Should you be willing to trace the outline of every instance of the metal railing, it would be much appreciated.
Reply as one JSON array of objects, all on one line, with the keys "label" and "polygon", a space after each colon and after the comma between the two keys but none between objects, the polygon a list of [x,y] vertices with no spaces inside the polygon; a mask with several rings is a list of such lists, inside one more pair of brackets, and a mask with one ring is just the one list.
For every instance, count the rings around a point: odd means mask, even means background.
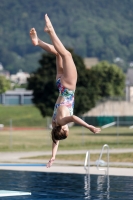
[{"label": "metal railing", "polygon": [[[105,171],[105,174],[108,175],[109,175],[109,147],[106,143],[105,145],[103,145],[99,158],[96,162],[97,169],[100,171]],[[89,174],[90,172],[90,153],[88,150],[86,153],[84,165],[84,169],[87,171],[85,172]],[[107,162],[106,162],[103,160],[101,160],[103,153],[103,152],[106,146],[107,150]]]},{"label": "metal railing", "polygon": [[[89,174],[90,166],[90,152],[88,151],[87,150],[86,155],[84,165],[84,169],[87,171],[85,172]],[[87,166],[88,163],[88,168]]]},{"label": "metal railing", "polygon": [[90,152],[88,151],[87,150],[84,164],[84,169],[86,170],[86,174],[84,180],[84,187],[86,191],[86,194],[89,198],[90,194],[90,170],[89,172],[90,168]]},{"label": "metal railing", "polygon": [[[101,186],[102,188],[104,183],[106,179],[107,181],[107,199],[109,199],[110,191],[110,187],[109,172],[109,147],[106,143],[105,145],[103,145],[99,159],[97,163],[97,169],[100,170],[104,170],[106,176],[101,175],[97,177],[97,190],[101,190]],[[88,150],[86,153],[84,165],[84,169],[86,170],[86,174],[84,180],[84,186],[87,197],[90,199],[90,193],[91,189],[90,184],[90,153]],[[106,146],[107,150],[107,161],[106,166],[107,164],[107,169],[103,168],[99,168],[100,165],[101,167],[101,161],[103,160],[101,160],[103,152],[103,151]],[[105,164],[104,160],[102,164],[104,163]]]},{"label": "metal railing", "polygon": [[[101,171],[105,171],[105,174],[108,175],[109,175],[109,147],[106,143],[105,145],[103,145],[100,156],[97,162],[97,169]],[[107,163],[102,160],[101,160],[105,146],[107,149]],[[100,168],[101,165],[105,167],[106,166],[107,166],[106,170],[105,168]],[[101,162],[102,161],[104,162]]]}]

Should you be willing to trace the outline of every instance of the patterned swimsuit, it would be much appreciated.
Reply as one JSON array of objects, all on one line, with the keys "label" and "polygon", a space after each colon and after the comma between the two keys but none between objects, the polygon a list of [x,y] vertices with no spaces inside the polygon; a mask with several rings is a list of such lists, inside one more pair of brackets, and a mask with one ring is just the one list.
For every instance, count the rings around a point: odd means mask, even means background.
[{"label": "patterned swimsuit", "polygon": [[56,82],[56,84],[59,90],[59,96],[62,96],[63,97],[63,101],[61,103],[55,104],[53,115],[53,122],[56,118],[57,112],[58,107],[60,106],[64,106],[64,105],[69,109],[70,115],[73,115],[74,101],[74,95],[75,91],[74,90],[70,90],[64,87],[61,83],[61,79],[59,78]]}]

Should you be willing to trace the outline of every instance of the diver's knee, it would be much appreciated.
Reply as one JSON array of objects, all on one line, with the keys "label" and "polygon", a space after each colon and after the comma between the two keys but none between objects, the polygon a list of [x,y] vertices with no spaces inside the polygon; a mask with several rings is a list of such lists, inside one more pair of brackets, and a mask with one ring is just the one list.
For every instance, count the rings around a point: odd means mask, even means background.
[{"label": "diver's knee", "polygon": [[71,53],[67,50],[66,50],[63,55],[65,57],[72,57]]}]

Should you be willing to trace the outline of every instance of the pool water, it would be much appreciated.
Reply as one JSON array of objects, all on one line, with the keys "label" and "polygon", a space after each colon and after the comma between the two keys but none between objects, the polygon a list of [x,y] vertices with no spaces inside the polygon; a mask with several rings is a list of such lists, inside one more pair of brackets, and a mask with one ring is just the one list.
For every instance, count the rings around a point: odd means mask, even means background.
[{"label": "pool water", "polygon": [[133,177],[119,176],[112,176],[94,175],[73,174],[55,173],[29,172],[23,171],[12,171],[0,170],[0,190],[10,190],[30,192],[33,194],[29,196],[4,197],[0,198],[2,200],[41,200],[69,200],[73,199],[80,200],[102,200],[106,199],[113,200],[117,199],[118,200],[133,200]]}]

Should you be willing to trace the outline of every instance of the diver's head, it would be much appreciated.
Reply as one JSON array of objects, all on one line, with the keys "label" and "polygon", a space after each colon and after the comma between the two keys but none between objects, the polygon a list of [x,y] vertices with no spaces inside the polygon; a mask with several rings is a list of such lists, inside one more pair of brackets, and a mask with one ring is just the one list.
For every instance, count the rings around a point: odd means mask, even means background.
[{"label": "diver's head", "polygon": [[61,140],[66,139],[69,133],[69,130],[68,125],[63,125],[65,126],[56,126],[52,129],[51,134],[53,142],[56,144],[56,140]]}]

